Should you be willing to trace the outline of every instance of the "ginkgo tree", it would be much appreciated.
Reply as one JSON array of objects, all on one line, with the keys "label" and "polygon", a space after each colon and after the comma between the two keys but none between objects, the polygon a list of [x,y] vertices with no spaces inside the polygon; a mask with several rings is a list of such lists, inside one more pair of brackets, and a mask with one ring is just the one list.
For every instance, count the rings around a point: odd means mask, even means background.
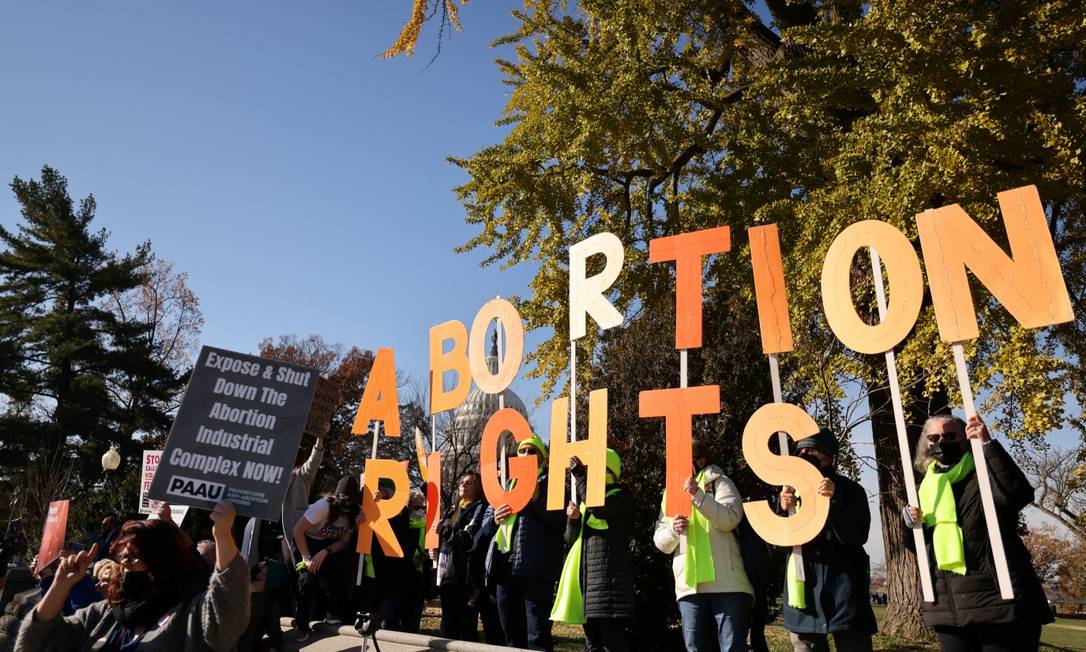
[{"label": "ginkgo tree", "polygon": [[[485,264],[531,265],[537,273],[518,307],[531,329],[548,328],[555,334],[530,353],[533,374],[542,378],[546,393],[559,391],[568,362],[567,247],[595,232],[614,231],[627,246],[625,266],[611,298],[634,319],[650,300],[674,292],[668,269],[647,263],[647,242],[653,238],[722,224],[732,228],[734,251],[713,258],[706,269],[706,284],[753,292],[744,229],[769,222],[779,224],[797,349],[783,357],[786,393],[804,405],[822,402],[842,406],[824,416],[844,436],[867,420],[874,434],[890,604],[883,630],[918,637],[926,633],[919,622],[916,567],[896,523],[905,497],[882,357],[853,354],[837,343],[823,318],[819,282],[823,258],[834,236],[854,221],[879,218],[917,241],[915,214],[955,202],[1003,242],[996,192],[1037,184],[1072,297],[1075,321],[1042,332],[1024,331],[982,288],[975,292],[982,336],[967,351],[989,424],[1012,441],[1036,441],[1067,423],[1066,399],[1086,400],[1082,359],[1086,342],[1085,146],[1086,142],[1086,28],[1078,1],[981,3],[915,0],[807,3],[769,0],[759,13],[740,1],[530,0],[515,14],[519,29],[496,43],[512,46],[514,55],[497,62],[512,90],[498,123],[510,127],[503,141],[452,161],[470,176],[456,191],[478,233],[459,250],[487,252]],[[919,321],[897,353],[913,438],[925,414],[958,403],[949,349],[939,341],[930,300],[926,296]],[[857,260],[852,278],[858,306],[875,319],[870,267]],[[584,386],[605,386],[607,370],[596,365],[577,381]],[[591,334],[579,341],[587,361],[600,344]],[[843,407],[867,398],[864,415]]]}]

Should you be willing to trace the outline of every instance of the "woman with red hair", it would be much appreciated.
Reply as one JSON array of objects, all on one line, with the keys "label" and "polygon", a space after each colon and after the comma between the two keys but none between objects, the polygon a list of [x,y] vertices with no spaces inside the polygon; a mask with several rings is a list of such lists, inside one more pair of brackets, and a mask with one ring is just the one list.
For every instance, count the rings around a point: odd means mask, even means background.
[{"label": "woman with red hair", "polygon": [[232,649],[245,629],[249,616],[249,570],[230,533],[236,512],[231,502],[220,502],[211,513],[216,550],[215,569],[208,580],[207,566],[196,552],[189,537],[174,523],[162,520],[128,521],[110,547],[110,556],[121,565],[123,572],[114,574],[104,592],[108,598],[76,612],[72,617],[60,618],[61,608],[72,586],[85,576],[97,553],[97,543],[91,550],[63,558],[48,592],[21,625],[16,645],[17,651],[98,652],[158,651],[227,652]]}]

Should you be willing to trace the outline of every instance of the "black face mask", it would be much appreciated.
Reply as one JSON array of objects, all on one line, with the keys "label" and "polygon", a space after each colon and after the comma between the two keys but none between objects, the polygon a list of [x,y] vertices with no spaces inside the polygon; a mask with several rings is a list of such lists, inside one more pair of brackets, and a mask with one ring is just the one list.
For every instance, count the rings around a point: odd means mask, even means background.
[{"label": "black face mask", "polygon": [[821,474],[825,477],[828,477],[832,471],[832,465],[822,466],[819,458],[812,454],[797,453],[797,456],[805,460],[818,469]]},{"label": "black face mask", "polygon": [[150,573],[146,571],[139,571],[127,570],[123,575],[121,579],[120,587],[125,599],[131,602],[138,602],[146,600],[150,593],[152,586],[152,579]]},{"label": "black face mask", "polygon": [[940,444],[929,444],[929,454],[940,464],[944,466],[952,466],[958,463],[964,454],[964,450],[959,442],[944,442]]}]

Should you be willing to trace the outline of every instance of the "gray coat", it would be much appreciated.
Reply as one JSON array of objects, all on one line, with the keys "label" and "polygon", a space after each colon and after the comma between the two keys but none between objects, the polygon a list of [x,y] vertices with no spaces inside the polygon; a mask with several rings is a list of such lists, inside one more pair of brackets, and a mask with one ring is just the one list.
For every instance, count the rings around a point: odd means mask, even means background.
[{"label": "gray coat", "polygon": [[308,509],[310,503],[309,498],[310,490],[323,459],[324,449],[314,447],[309,457],[296,472],[292,472],[289,477],[282,507],[282,519],[281,523],[284,535],[284,540],[292,555],[295,547],[292,534],[294,527]]},{"label": "gray coat", "polygon": [[[223,572],[213,572],[207,590],[176,606],[157,627],[145,633],[139,645],[140,652],[228,652],[234,648],[248,624],[250,607],[250,572],[240,553]],[[117,624],[108,602],[103,600],[77,611],[74,615],[42,622],[36,621],[34,609],[22,620],[15,646],[16,652],[91,652],[99,641],[103,641]]]}]

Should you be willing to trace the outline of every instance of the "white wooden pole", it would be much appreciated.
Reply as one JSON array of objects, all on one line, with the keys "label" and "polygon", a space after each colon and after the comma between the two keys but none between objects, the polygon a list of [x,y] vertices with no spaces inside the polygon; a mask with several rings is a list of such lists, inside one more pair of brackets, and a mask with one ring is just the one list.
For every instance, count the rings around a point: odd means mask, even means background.
[{"label": "white wooden pole", "polygon": [[[371,460],[376,459],[378,443],[380,432],[380,421],[373,421],[373,441],[371,449]],[[362,579],[366,554],[362,554],[359,558],[359,564],[356,576],[356,586],[360,586]],[[365,487],[360,478],[361,489],[365,492]]]},{"label": "white wooden pole", "polygon": [[[570,344],[570,399],[569,403],[570,409],[570,433],[571,441],[577,441],[576,420],[576,344],[575,340],[571,339]],[[578,502],[578,499],[574,475],[570,472],[570,493],[572,501]]]},{"label": "white wooden pole", "polygon": [[[1002,598],[1009,601],[1015,597],[1009,574],[1009,568],[1007,562],[993,497],[987,463],[984,456],[983,443],[976,439],[970,439],[970,444],[975,463],[975,472],[978,479],[983,508],[999,586]],[[952,348],[964,407],[967,418],[976,415],[975,405],[961,343],[953,343]]]},{"label": "white wooden pole", "polygon": [[[768,354],[774,403],[783,403],[783,396],[780,379],[779,368],[779,362],[776,354]],[[792,556],[794,560],[796,578],[801,581],[805,581],[802,545],[793,546]],[[782,456],[789,456],[789,451],[787,433],[778,432],[779,449]],[[789,515],[794,515],[796,511],[794,506],[789,511]]]},{"label": "white wooden pole", "polygon": [[[507,438],[503,435],[501,439],[499,465],[500,463],[500,481],[503,488],[507,486],[508,479],[507,460]],[[500,369],[504,359],[504,334],[500,320],[495,320],[495,324],[497,339],[497,347],[498,365]],[[504,390],[498,395],[498,407],[499,411],[505,408],[504,394]]]},{"label": "white wooden pole", "polygon": [[[895,352],[891,350],[884,353],[886,363],[900,455],[908,502],[912,506],[919,506],[918,494],[912,466],[912,460],[904,417]],[[912,529],[923,596],[925,602],[934,602],[934,593],[927,551],[924,539],[922,525],[918,523]],[[874,248],[870,248],[870,253],[874,283],[880,320],[886,319],[887,302],[879,255]]]}]

